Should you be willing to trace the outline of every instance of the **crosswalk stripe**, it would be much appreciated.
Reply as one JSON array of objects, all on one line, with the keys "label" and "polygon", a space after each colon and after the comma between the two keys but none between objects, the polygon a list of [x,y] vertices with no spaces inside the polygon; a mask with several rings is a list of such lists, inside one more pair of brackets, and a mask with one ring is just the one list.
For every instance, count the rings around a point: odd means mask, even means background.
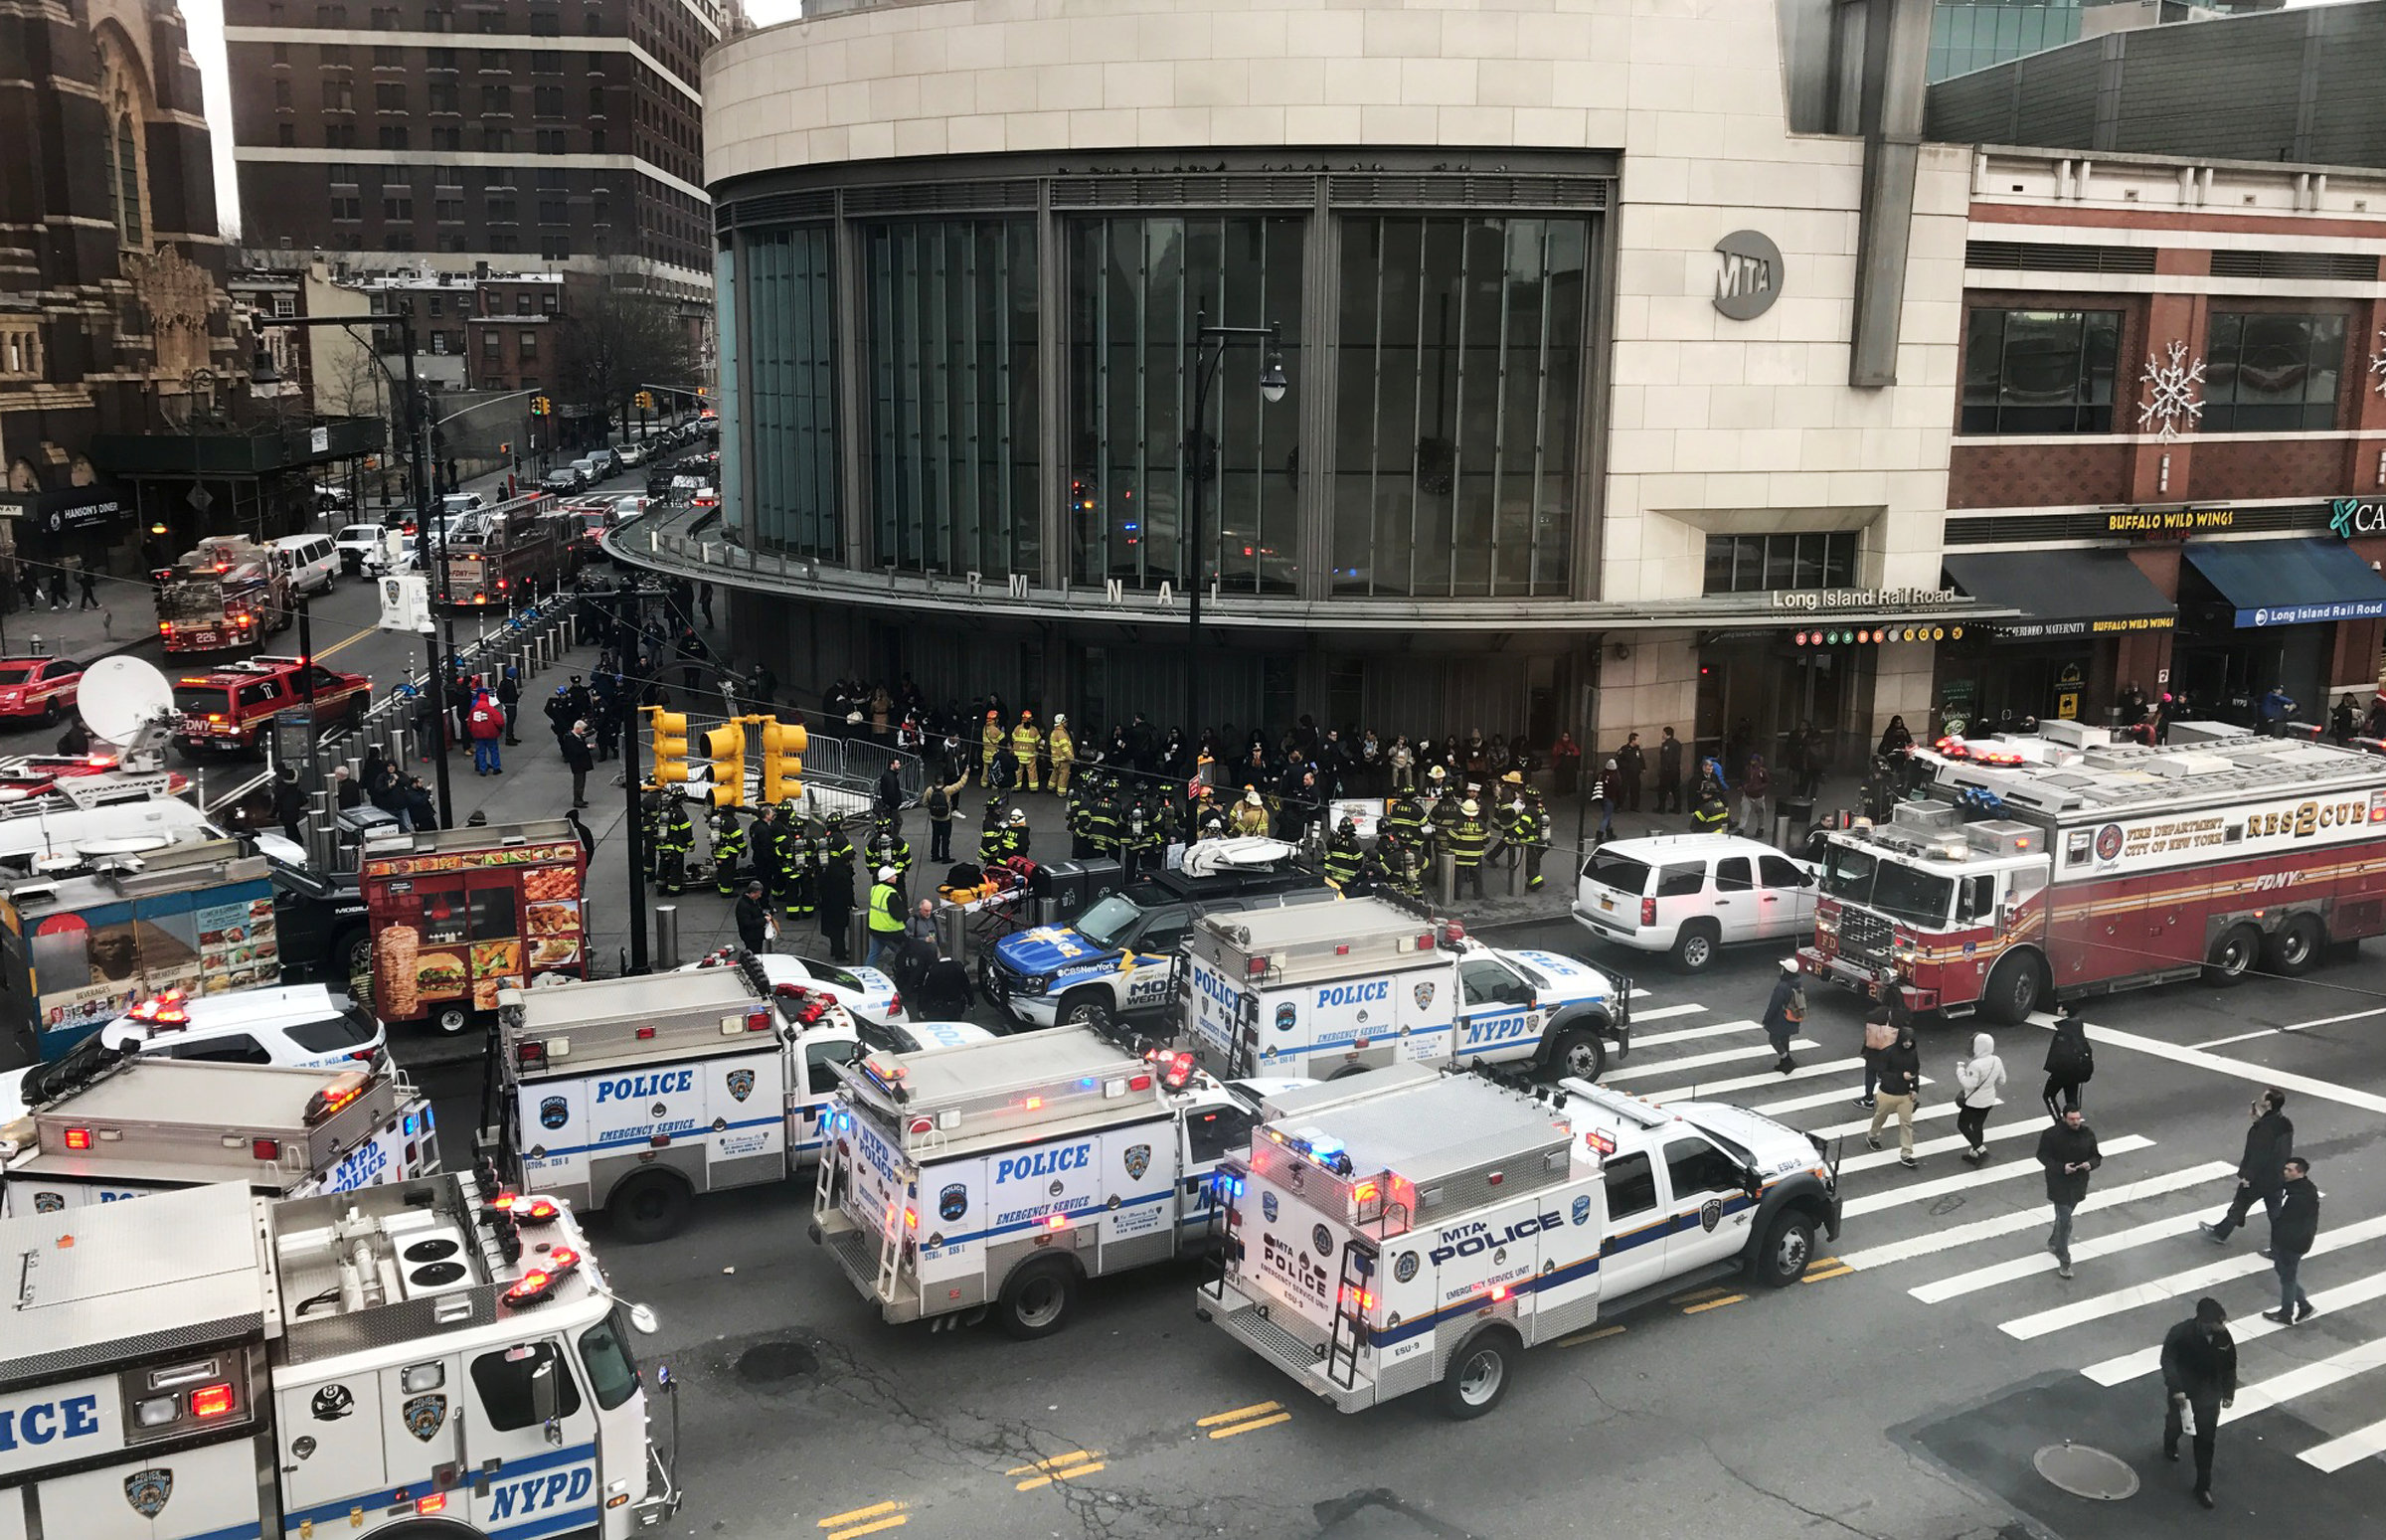
[{"label": "crosswalk stripe", "polygon": [[1762,1030],[1758,1023],[1743,1021],[1722,1023],[1645,1035],[1639,1033],[1639,1018],[1634,1018],[1632,1044],[1635,1052],[1645,1048],[1680,1042],[1720,1037]]},{"label": "crosswalk stripe", "polygon": [[[1660,1064],[1651,1064],[1608,1071],[1603,1080],[1611,1083],[1678,1072],[1710,1065],[1773,1057],[1775,1052],[1769,1042],[1756,1045],[1676,1058]],[[1793,1038],[1790,1045],[1792,1050],[1814,1050],[1818,1045],[1802,1038]]]},{"label": "crosswalk stripe", "polygon": [[[1778,1117],[1785,1113],[1830,1104],[1855,1105],[1845,1085],[1790,1099],[1752,1106],[1751,1110],[1764,1115]],[[1954,1114],[1953,1102],[1934,1102],[1917,1111],[1917,1117]],[[1864,1117],[1851,1124],[1832,1129],[1817,1130],[1826,1136],[1861,1130],[1870,1122],[1868,1112]],[[1804,1078],[1807,1072],[1802,1068],[1786,1079],[1794,1080]],[[1835,1061],[1834,1064],[1852,1064],[1861,1069],[1860,1061]],[[1922,1083],[1927,1086],[1937,1084],[1926,1076]],[[1779,1082],[1783,1076],[1758,1078]]]},{"label": "crosswalk stripe", "polygon": [[[2042,1252],[1962,1273],[1908,1289],[1912,1296],[1929,1304],[2052,1272],[2057,1265],[2053,1257]],[[2070,1250],[2075,1262],[2092,1261],[2184,1234],[2192,1234],[2200,1219],[2192,1213],[2170,1216],[2112,1233],[2075,1240]],[[2048,1207],[2046,1224],[2052,1225],[2052,1209]]]},{"label": "crosswalk stripe", "polygon": [[[1843,1206],[1843,1217],[1851,1218],[1893,1207],[1936,1198],[1966,1189],[2012,1179],[2042,1175],[2042,1169],[2034,1162],[1977,1167],[1943,1178],[1920,1182],[1888,1191],[1847,1200]],[[2150,1147],[2154,1141],[2143,1136],[2129,1135],[2103,1142],[2103,1153],[2109,1157]],[[1883,1151],[1892,1159],[1896,1159],[1894,1151]],[[1852,1160],[1842,1165],[1844,1172]],[[1949,1141],[1960,1145],[1961,1140]]]},{"label": "crosswalk stripe", "polygon": [[[1859,1269],[1878,1268],[1945,1252],[1970,1243],[2051,1225],[2053,1214],[2049,1204],[1955,1227],[1864,1250],[1841,1253],[1841,1262]],[[2094,1192],[2076,1210],[2082,1215],[2235,1176],[2236,1166],[2231,1162],[2217,1160]]]},{"label": "crosswalk stripe", "polygon": [[[1860,1056],[1797,1066],[1787,1076],[1771,1072],[1705,1083],[1694,1083],[1644,1095],[1651,1101],[1661,1104],[1672,1101],[1713,1098],[1749,1088],[1781,1084],[1861,1069],[1863,1062]],[[1665,1068],[1679,1068],[1687,1061],[1670,1061]],[[1758,1054],[1771,1053],[1769,1045]]]},{"label": "crosswalk stripe", "polygon": [[[2109,1387],[2155,1372],[2159,1369],[2160,1347],[2156,1344],[2087,1366],[2082,1372],[2100,1385]],[[2386,1297],[2386,1270],[2369,1277],[2311,1294],[2310,1300],[2317,1311],[2336,1311]],[[2229,1328],[2239,1347],[2289,1328],[2255,1314],[2231,1320]]]},{"label": "crosswalk stripe", "polygon": [[2354,1376],[2386,1365],[2386,1341],[2372,1340],[2254,1384],[2239,1387],[2235,1406],[2223,1411],[2222,1422],[2227,1424],[2305,1395],[2317,1393]]},{"label": "crosswalk stripe", "polygon": [[1709,1009],[1706,1005],[1698,1003],[1680,1003],[1643,1011],[1635,1009],[1630,1015],[1637,1039],[1637,1027],[1642,1023],[1692,1014],[1703,1013]]},{"label": "crosswalk stripe", "polygon": [[[2271,1264],[2255,1254],[2240,1253],[2105,1293],[2000,1323],[2002,1332],[2024,1340],[2147,1304],[2204,1290],[2235,1279],[2271,1271]],[[2317,1256],[2386,1236],[2386,1216],[2373,1218],[2334,1229],[2319,1238],[2308,1255]]]},{"label": "crosswalk stripe", "polygon": [[[1869,1130],[1871,1118],[1868,1113],[1854,1119],[1809,1130],[1815,1134],[1827,1138],[1860,1136]],[[1953,1102],[1936,1102],[1927,1104],[1913,1114],[1918,1122],[1926,1118],[1952,1117],[1958,1109]],[[1894,1118],[1884,1122],[1884,1138],[1888,1136],[1895,1126]],[[1775,1115],[1764,1109],[1753,1109],[1769,1115]],[[1827,1099],[1836,1099],[1838,1092],[1829,1093]]]},{"label": "crosswalk stripe", "polygon": [[2386,1453],[2386,1420],[2380,1420],[2345,1436],[2327,1442],[2301,1454],[2298,1458],[2323,1471],[2331,1473],[2360,1460]]},{"label": "crosswalk stripe", "polygon": [[[1900,1157],[1895,1143],[1895,1123],[1883,1124],[1881,1135],[1885,1147],[1880,1151],[1850,1155],[1842,1162],[1841,1171],[1859,1171],[1895,1164]],[[1943,1137],[1917,1140],[1917,1156],[1925,1156],[1961,1151],[1967,1143],[1960,1133]],[[1986,1129],[1983,1136],[1991,1143],[2034,1136],[2040,1132],[2043,1125],[2022,1123]],[[2042,1169],[2032,1160],[2023,1164],[1989,1168],[2001,1173],[2017,1169],[2036,1172]],[[2102,1145],[2106,1156],[2121,1152],[2120,1142]],[[1861,1134],[1870,1126],[1868,1122],[1853,1125],[1852,1132]],[[2130,1149],[2142,1148],[2151,1141],[2137,1135],[2138,1141]]]}]

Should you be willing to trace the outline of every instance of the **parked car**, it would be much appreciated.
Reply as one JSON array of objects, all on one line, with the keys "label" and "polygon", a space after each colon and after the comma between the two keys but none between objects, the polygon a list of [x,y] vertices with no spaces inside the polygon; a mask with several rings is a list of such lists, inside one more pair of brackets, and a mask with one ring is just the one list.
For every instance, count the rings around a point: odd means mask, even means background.
[{"label": "parked car", "polygon": [[634,441],[620,446],[613,452],[619,468],[633,468],[643,464],[648,455],[648,448]]},{"label": "parked car", "polygon": [[575,494],[585,489],[589,483],[587,475],[578,464],[559,467],[547,473],[541,483],[543,489],[552,493]]},{"label": "parked car", "polygon": [[42,654],[0,656],[0,718],[16,722],[35,721],[48,726],[77,711],[83,664],[73,659]]},{"label": "parked car", "polygon": [[286,563],[294,591],[318,595],[329,595],[342,569],[343,560],[332,539],[323,533],[311,532],[274,539],[270,546]]},{"label": "parked car", "polygon": [[327,483],[315,482],[313,489],[318,512],[348,509],[354,500],[347,489]]},{"label": "parked car", "polygon": [[1761,841],[1721,832],[1615,840],[1593,852],[1580,874],[1573,918],[1595,937],[1635,950],[1670,953],[1677,967],[1694,973],[1712,964],[1721,946],[1756,941],[1790,941],[1811,933],[1818,890],[1818,869],[1811,863],[1788,856]]},{"label": "parked car", "polygon": [[388,565],[388,528],[379,523],[345,525],[334,535],[333,544],[339,555],[343,575],[377,577]]}]

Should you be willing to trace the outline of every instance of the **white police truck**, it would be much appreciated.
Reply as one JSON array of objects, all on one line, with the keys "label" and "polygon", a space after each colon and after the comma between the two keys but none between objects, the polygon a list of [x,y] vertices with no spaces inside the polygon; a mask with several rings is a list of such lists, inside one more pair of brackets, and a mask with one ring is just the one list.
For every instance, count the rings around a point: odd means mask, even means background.
[{"label": "white police truck", "polygon": [[819,1117],[837,1087],[835,1070],[872,1048],[909,1050],[986,1041],[992,1034],[963,1023],[878,1023],[857,1019],[832,996],[807,984],[774,980],[767,959],[742,952],[700,969],[502,991],[484,1103],[482,1144],[523,1191],[552,1194],[587,1210],[602,1210],[614,1232],[632,1243],[665,1239],[685,1226],[696,1194],[782,1180],[819,1156]]},{"label": "white police truck", "polygon": [[0,1127],[0,1214],[23,1215],[63,1211],[220,1181],[242,1181],[260,1194],[299,1197],[407,1180],[440,1170],[432,1108],[395,1068],[310,1069],[174,1060],[127,1050],[79,1051],[68,1060],[40,1069],[31,1082],[43,1099],[21,1119]]},{"label": "white police truck", "polygon": [[935,1053],[869,1056],[845,1070],[818,1175],[810,1238],[826,1247],[887,1321],[960,1325],[993,1312],[1005,1330],[1022,1340],[1048,1335],[1067,1322],[1085,1280],[1199,1252],[1210,1244],[1217,1215],[1209,1176],[1225,1153],[1246,1141],[1264,1086],[1224,1086],[1199,1073],[1186,1054],[1151,1061],[1125,1052],[1085,1027],[1064,1027]]},{"label": "white police truck", "polygon": [[1664,1107],[1571,1078],[1552,1090],[1410,1064],[1346,1082],[1271,1094],[1248,1150],[1223,1164],[1217,1180],[1225,1206],[1220,1275],[1196,1293],[1196,1311],[1345,1413],[1433,1386],[1447,1414],[1467,1419],[1491,1410],[1513,1382],[1522,1350],[1572,1335],[1648,1295],[1744,1269],[1761,1284],[1782,1287],[1803,1276],[1818,1232],[1839,1235],[1838,1175],[1822,1141],[1741,1109],[1699,1103]]},{"label": "white police truck", "polygon": [[0,1342],[0,1535],[63,1540],[227,1540],[231,1537],[389,1536],[393,1540],[620,1540],[666,1521],[679,1497],[648,1436],[645,1387],[627,1344],[633,1316],[650,1329],[652,1317],[613,1298],[569,1214],[554,1205],[520,1220],[480,1181],[451,1174],[348,1193],[274,1202],[235,1182],[185,1189],[141,1201],[0,1219],[0,1254],[12,1259],[12,1312]]},{"label": "white police truck", "polygon": [[1578,960],[1542,949],[1495,949],[1465,936],[1461,928],[1404,904],[1374,899],[1208,917],[1196,923],[1179,982],[1185,1034],[1199,1063],[1216,1075],[1284,1074],[1326,1079],[1398,1063],[1516,1062],[1596,1081],[1612,1052],[1620,1059],[1629,1053],[1629,978],[1613,978]]}]

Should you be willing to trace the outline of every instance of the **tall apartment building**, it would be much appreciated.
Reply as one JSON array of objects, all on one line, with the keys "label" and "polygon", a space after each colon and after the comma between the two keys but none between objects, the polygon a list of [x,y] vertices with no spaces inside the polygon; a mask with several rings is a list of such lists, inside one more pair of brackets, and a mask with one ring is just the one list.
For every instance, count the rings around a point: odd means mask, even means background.
[{"label": "tall apartment building", "polygon": [[607,271],[654,291],[696,301],[711,294],[710,202],[702,186],[700,57],[724,32],[719,0],[414,0],[385,5],[279,0],[226,0],[226,25],[245,243],[255,249],[408,255],[397,261],[450,270],[547,264]]}]

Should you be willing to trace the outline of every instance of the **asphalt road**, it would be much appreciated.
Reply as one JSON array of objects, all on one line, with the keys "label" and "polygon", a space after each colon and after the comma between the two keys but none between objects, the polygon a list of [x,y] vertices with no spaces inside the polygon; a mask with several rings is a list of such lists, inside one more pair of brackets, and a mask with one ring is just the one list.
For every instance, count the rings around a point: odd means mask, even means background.
[{"label": "asphalt road", "polygon": [[[2303,981],[2257,979],[2225,993],[2187,984],[2122,996],[2092,1008],[2100,1059],[2087,1108],[2109,1155],[2078,1224],[2076,1280],[2054,1279],[2034,1160],[2045,1022],[1998,1033],[2013,1080],[1988,1131],[1995,1158],[1976,1170],[1957,1158],[1947,1084],[1970,1026],[1929,1035],[1920,1171],[1863,1149],[1854,1001],[1818,994],[1794,1076],[1779,1078],[1755,1023],[1773,972],[1770,956],[1738,953],[1695,980],[1583,941],[1570,926],[1550,923],[1491,937],[1576,950],[1635,974],[1638,1047],[1610,1083],[1660,1100],[1698,1094],[1769,1110],[1798,1128],[1845,1134],[1846,1231],[1801,1286],[1695,1289],[1530,1355],[1506,1404],[1475,1424],[1445,1424],[1423,1396],[1355,1416],[1338,1415],[1193,1315],[1193,1265],[1095,1282],[1080,1318],[1051,1340],[1019,1345],[988,1325],[940,1335],[881,1323],[805,1232],[808,1183],[706,1200],[688,1233],[663,1246],[596,1243],[619,1288],[656,1306],[664,1328],[645,1350],[680,1379],[680,1469],[689,1497],[668,1535],[749,1537],[1250,1536],[1389,1540],[1605,1535],[1853,1535],[1932,1540],[2034,1534],[2110,1540],[2293,1526],[2313,1538],[2375,1533],[2386,1516],[2386,1242],[2379,1145],[2386,1089],[2374,1049],[2386,1002],[2377,955],[2340,954]],[[2325,1195],[2321,1249],[2302,1270],[2321,1315],[2289,1332],[2258,1318],[2276,1299],[2257,1225],[2221,1249],[2192,1229],[2225,1206],[2250,1095],[2277,1082]],[[2217,1513],[2195,1509],[2184,1470],[2157,1457],[2162,1395],[2145,1352],[2208,1291],[2228,1305],[2242,1342],[2244,1389],[2220,1440]],[[2033,1471],[2036,1452],[2069,1441],[2109,1451],[2132,1467],[2141,1489],[2109,1503],[2068,1496]],[[474,1066],[427,1071],[453,1136],[473,1118]]]}]

